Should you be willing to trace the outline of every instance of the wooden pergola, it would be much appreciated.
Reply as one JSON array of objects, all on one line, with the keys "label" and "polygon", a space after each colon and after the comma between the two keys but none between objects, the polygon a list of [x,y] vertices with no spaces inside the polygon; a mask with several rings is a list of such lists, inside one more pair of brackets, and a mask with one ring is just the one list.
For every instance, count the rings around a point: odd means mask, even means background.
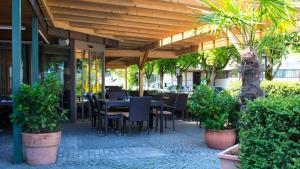
[{"label": "wooden pergola", "polygon": [[[126,68],[133,64],[137,64],[139,68],[139,82],[140,96],[143,92],[143,68],[146,61],[163,58],[175,58],[182,54],[201,51],[218,47],[231,45],[226,35],[218,37],[209,33],[209,27],[197,19],[200,15],[206,14],[210,12],[209,8],[197,0],[112,0],[63,0],[38,0],[44,14],[47,24],[52,27],[115,40],[119,42],[119,46],[112,48],[105,48],[104,54],[106,68]],[[76,55],[83,55],[79,50]]]}]

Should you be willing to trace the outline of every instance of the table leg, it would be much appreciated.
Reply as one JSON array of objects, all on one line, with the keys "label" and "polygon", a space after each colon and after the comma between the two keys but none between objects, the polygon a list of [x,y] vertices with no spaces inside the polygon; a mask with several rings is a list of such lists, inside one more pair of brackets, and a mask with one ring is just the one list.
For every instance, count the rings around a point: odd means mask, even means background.
[{"label": "table leg", "polygon": [[153,115],[154,114],[150,113],[149,118],[149,128],[152,129],[153,129]]},{"label": "table leg", "polygon": [[160,106],[160,133],[163,133],[163,106]]}]

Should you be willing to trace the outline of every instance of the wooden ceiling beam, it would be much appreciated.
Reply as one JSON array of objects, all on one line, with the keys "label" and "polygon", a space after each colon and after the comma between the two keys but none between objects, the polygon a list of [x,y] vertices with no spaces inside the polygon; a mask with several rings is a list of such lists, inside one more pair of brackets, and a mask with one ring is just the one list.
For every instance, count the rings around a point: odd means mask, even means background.
[{"label": "wooden ceiling beam", "polygon": [[55,26],[53,15],[54,14],[52,14],[47,2],[45,1],[47,0],[38,0],[39,3],[42,10],[46,16],[47,17],[49,18],[46,18],[46,22],[51,26]]},{"label": "wooden ceiling beam", "polygon": [[[139,58],[144,55],[144,51],[134,50],[128,50],[110,49],[106,49],[104,53],[105,57],[124,57]],[[151,58],[175,58],[176,56],[175,52],[171,51],[149,51],[149,53],[148,57]]]},{"label": "wooden ceiling beam", "polygon": [[51,7],[60,7],[73,8],[85,10],[96,11],[101,12],[114,13],[126,15],[141,16],[145,17],[145,19],[147,19],[146,17],[150,17],[168,19],[178,20],[185,21],[193,22],[197,21],[197,19],[188,15],[184,15],[181,13],[163,11],[147,9],[136,8],[106,5],[96,5],[92,3],[77,1],[63,0],[64,1],[58,0],[50,0],[52,1],[47,1],[47,5]]},{"label": "wooden ceiling beam", "polygon": [[54,14],[63,14],[76,15],[90,17],[101,18],[105,18],[111,20],[117,20],[135,22],[155,24],[166,25],[172,26],[185,25],[196,25],[192,22],[184,21],[180,21],[176,20],[159,18],[149,17],[146,18],[141,16],[125,15],[120,14],[112,13],[101,12],[88,10],[77,8],[58,7],[54,6],[56,7],[51,7],[51,12]]},{"label": "wooden ceiling beam", "polygon": [[148,34],[138,33],[126,32],[118,31],[102,30],[95,30],[95,33],[111,35],[119,35],[131,37],[143,38],[147,38],[151,40],[154,40],[159,39],[163,37],[163,35],[158,35]]},{"label": "wooden ceiling beam", "polygon": [[87,28],[91,28],[99,30],[119,31],[124,32],[136,33],[147,34],[159,35],[160,34],[166,35],[174,33],[174,31],[170,32],[165,31],[161,31],[157,30],[149,29],[133,28],[120,26],[104,25],[98,24],[89,24],[78,22],[70,22],[70,25],[76,27]]},{"label": "wooden ceiling beam", "polygon": [[83,33],[96,36],[101,37],[107,38],[110,39],[119,40],[119,41],[121,40],[115,37],[115,36],[100,34],[96,34],[94,30],[94,29],[83,28],[79,28],[70,26],[68,21],[55,21],[55,27],[58,28],[64,29],[76,32]]},{"label": "wooden ceiling beam", "polygon": [[135,22],[128,22],[116,20],[110,20],[103,18],[99,18],[87,17],[76,15],[57,14],[54,14],[54,19],[58,20],[62,20],[69,21],[85,23],[96,24],[100,24],[117,26],[121,26],[137,28],[141,28],[157,30],[169,31],[173,31],[177,32],[184,29],[184,27],[176,27],[164,25],[154,24],[150,24]]}]

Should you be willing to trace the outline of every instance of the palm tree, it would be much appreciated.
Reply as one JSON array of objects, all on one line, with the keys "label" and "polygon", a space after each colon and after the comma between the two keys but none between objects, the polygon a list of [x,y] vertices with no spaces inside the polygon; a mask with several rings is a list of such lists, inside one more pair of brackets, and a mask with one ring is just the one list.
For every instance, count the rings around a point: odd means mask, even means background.
[{"label": "palm tree", "polygon": [[264,37],[265,35],[272,36],[285,33],[291,30],[291,27],[295,25],[295,15],[296,11],[293,7],[291,0],[201,0],[213,10],[209,14],[200,17],[201,21],[208,22],[213,32],[220,36],[226,34],[237,49],[241,57],[240,70],[242,78],[242,89],[240,97],[242,102],[246,99],[254,99],[264,95],[260,87],[260,62],[258,58],[258,43],[256,43],[257,39]]}]

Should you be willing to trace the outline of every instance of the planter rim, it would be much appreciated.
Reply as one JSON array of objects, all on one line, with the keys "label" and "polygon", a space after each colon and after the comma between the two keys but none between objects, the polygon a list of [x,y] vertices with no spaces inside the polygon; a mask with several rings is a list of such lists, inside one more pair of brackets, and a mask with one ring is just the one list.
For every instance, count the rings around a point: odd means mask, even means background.
[{"label": "planter rim", "polygon": [[235,131],[236,129],[237,128],[229,129],[223,129],[219,130],[209,129],[205,128],[205,130],[215,132],[226,132]]},{"label": "planter rim", "polygon": [[235,144],[237,145],[234,145],[223,151],[219,153],[217,154],[219,155],[217,155],[219,159],[223,159],[230,160],[238,161],[239,163],[240,159],[237,157],[239,156],[228,154],[228,152],[232,152],[232,151],[237,149],[239,148],[239,144]]},{"label": "planter rim", "polygon": [[30,133],[22,132],[22,135],[43,135],[54,134],[61,133],[61,131],[58,131],[56,132],[41,133]]}]

